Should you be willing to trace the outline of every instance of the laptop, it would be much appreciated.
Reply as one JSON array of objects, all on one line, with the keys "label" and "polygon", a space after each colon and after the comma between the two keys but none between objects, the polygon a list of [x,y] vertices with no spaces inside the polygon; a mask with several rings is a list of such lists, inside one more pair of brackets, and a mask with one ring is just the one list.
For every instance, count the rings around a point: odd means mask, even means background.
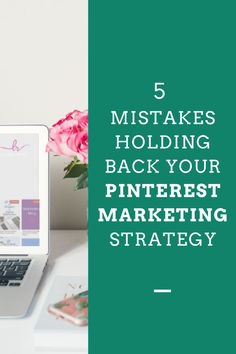
[{"label": "laptop", "polygon": [[25,315],[40,281],[47,262],[49,250],[49,188],[48,175],[49,167],[48,154],[45,149],[48,138],[48,130],[46,126],[0,126],[0,232],[0,318],[21,317]]}]

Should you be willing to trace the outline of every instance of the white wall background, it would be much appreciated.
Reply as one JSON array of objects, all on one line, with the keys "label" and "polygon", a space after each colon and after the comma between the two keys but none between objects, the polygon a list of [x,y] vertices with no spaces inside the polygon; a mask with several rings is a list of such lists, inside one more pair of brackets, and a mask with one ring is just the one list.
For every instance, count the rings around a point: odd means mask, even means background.
[{"label": "white wall background", "polygon": [[[32,124],[42,123],[50,126],[69,112],[75,109],[82,110],[88,108],[88,29],[87,0],[0,0],[0,124]],[[51,157],[51,227],[57,229],[66,228],[86,228],[87,190],[74,192],[74,180],[62,180],[63,174],[63,168],[68,160],[61,157]]]}]

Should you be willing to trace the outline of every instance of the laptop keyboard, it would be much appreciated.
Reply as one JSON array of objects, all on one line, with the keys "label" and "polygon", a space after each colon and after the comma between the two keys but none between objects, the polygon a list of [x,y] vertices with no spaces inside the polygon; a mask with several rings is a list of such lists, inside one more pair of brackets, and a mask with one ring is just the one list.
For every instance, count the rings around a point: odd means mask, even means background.
[{"label": "laptop keyboard", "polygon": [[0,258],[0,286],[11,286],[16,287],[20,286],[23,279],[31,262],[31,259],[22,259],[24,258],[19,259],[15,258],[16,259],[10,258]]}]

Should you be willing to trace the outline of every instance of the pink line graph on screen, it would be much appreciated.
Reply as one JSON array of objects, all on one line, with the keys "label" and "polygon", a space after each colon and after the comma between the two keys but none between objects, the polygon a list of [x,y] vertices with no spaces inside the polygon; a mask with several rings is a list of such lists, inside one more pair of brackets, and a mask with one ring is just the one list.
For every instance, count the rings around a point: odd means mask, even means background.
[{"label": "pink line graph on screen", "polygon": [[18,152],[22,150],[26,147],[30,145],[29,144],[21,145],[23,146],[18,146],[18,144],[17,139],[14,139],[11,146],[9,147],[0,146],[0,149],[11,151]]}]

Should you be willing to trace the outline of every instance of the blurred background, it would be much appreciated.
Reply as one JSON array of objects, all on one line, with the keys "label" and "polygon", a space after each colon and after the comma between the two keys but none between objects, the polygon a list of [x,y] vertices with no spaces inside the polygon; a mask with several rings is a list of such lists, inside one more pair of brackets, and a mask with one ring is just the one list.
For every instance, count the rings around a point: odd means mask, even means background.
[{"label": "blurred background", "polygon": [[[87,0],[1,0],[0,5],[0,93],[0,124],[44,124],[49,127],[74,109],[83,110],[88,108],[88,25]],[[70,159],[50,155],[51,209],[51,229],[87,229],[87,190],[74,191],[75,180],[71,179],[63,180],[63,169]]]}]

